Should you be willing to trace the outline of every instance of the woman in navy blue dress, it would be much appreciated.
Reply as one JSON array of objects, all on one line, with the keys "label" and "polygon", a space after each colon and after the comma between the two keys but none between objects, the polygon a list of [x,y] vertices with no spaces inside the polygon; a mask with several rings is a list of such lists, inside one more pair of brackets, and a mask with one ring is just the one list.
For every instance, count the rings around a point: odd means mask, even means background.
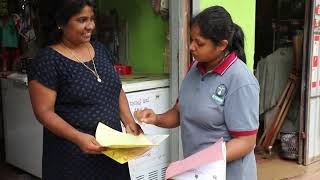
[{"label": "woman in navy blue dress", "polygon": [[120,119],[124,125],[127,132],[137,135],[142,132],[140,126],[135,123],[130,111],[125,93],[122,89],[119,77],[113,68],[111,56],[105,47],[98,42],[91,41],[91,36],[95,27],[93,5],[89,0],[44,0],[40,1],[49,8],[42,7],[41,17],[44,23],[43,28],[47,42],[46,47],[41,50],[33,61],[28,75],[29,85],[29,90],[34,112],[37,118],[44,125],[43,150],[43,165],[42,173],[43,179],[51,180],[126,180],[130,179],[128,164],[121,165],[100,153],[105,149],[99,145],[94,136],[98,122],[102,122],[112,128],[121,131]]}]

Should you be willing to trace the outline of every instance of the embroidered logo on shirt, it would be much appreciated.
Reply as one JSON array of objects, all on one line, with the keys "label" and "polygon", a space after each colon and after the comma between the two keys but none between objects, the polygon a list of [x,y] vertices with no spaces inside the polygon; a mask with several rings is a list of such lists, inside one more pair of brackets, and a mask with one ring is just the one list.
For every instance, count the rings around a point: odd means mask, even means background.
[{"label": "embroidered logo on shirt", "polygon": [[216,91],[216,95],[221,97],[225,95],[227,90],[226,86],[224,84],[220,84],[217,88]]},{"label": "embroidered logo on shirt", "polygon": [[224,98],[227,91],[227,89],[225,85],[224,84],[220,84],[216,89],[215,94],[212,95],[213,100],[218,104],[221,105],[225,104],[224,103]]}]

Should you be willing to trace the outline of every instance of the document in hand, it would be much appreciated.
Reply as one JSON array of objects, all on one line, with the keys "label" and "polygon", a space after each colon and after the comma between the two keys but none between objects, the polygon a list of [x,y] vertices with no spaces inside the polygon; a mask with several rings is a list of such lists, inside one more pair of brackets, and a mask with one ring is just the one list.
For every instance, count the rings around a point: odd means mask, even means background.
[{"label": "document in hand", "polygon": [[226,148],[222,138],[213,145],[209,147],[182,160],[174,162],[170,164],[166,171],[166,175],[165,179],[180,180],[226,180]]},{"label": "document in hand", "polygon": [[95,133],[96,139],[99,143],[101,145],[109,149],[103,153],[109,157],[122,164],[125,163],[142,155],[148,151],[154,146],[159,146],[162,141],[166,139],[169,135],[148,135],[140,134],[139,136],[135,136],[131,134],[122,133],[107,126],[100,122],[99,122]]}]

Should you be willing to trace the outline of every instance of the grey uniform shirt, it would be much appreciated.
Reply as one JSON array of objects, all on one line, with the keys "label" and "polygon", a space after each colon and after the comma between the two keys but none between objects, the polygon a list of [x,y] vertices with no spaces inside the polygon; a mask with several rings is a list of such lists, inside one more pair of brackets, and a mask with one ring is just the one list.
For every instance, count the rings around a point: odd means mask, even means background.
[{"label": "grey uniform shirt", "polygon": [[[200,63],[194,63],[183,81],[180,91],[179,97],[180,117],[180,123],[181,127],[184,156],[187,157],[215,143],[219,138],[223,137],[226,142],[235,137],[257,134],[259,123],[258,117],[259,111],[259,86],[257,80],[244,63],[238,59],[235,53],[231,53],[219,67],[212,71],[205,73]],[[253,150],[252,152],[238,160],[227,163],[227,180],[257,180],[256,163]]]}]

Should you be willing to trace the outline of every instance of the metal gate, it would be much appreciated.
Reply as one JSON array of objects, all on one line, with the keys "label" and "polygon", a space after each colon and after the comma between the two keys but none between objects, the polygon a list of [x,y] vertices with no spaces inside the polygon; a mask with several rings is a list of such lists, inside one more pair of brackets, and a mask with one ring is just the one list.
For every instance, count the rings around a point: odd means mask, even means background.
[{"label": "metal gate", "polygon": [[304,50],[306,50],[305,55],[306,59],[305,70],[304,72],[306,72],[304,88],[306,89],[306,93],[305,122],[305,132],[304,155],[304,164],[307,165],[316,161],[320,160],[320,70],[319,66],[320,50],[319,46],[320,42],[320,0],[307,1],[310,2],[306,4],[306,13],[307,17],[305,39],[305,46]]}]

